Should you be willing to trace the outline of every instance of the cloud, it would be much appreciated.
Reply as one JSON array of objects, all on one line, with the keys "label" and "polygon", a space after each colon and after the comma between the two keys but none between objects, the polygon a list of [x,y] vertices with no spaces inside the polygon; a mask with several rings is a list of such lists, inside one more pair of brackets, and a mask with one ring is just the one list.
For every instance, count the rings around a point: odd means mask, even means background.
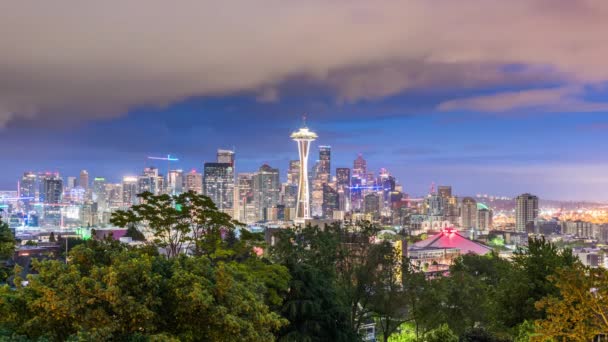
[{"label": "cloud", "polygon": [[[193,96],[218,96],[246,92],[256,94],[261,101],[276,101],[282,83],[296,76],[331,89],[338,101],[349,102],[378,99],[411,89],[451,87],[520,86],[526,82],[560,82],[564,84],[592,84],[608,80],[608,45],[604,44],[608,25],[608,2],[595,0],[565,1],[529,0],[493,1],[482,0],[342,1],[313,0],[295,3],[278,0],[246,1],[213,1],[183,0],[179,5],[164,1],[128,2],[112,0],[94,2],[66,0],[58,2],[39,2],[17,1],[3,7],[0,19],[0,125],[19,120],[46,120],[66,117],[70,120],[113,117],[139,106],[164,106]],[[523,65],[523,70],[511,70],[504,65]],[[569,102],[569,106],[587,105],[579,102]]]},{"label": "cloud", "polygon": [[594,102],[583,100],[584,90],[581,86],[569,86],[563,87],[502,92],[496,94],[472,97],[446,101],[439,105],[438,109],[443,111],[460,110],[471,110],[481,112],[502,112],[526,109],[539,110],[546,112],[583,112],[608,111],[608,103]]}]

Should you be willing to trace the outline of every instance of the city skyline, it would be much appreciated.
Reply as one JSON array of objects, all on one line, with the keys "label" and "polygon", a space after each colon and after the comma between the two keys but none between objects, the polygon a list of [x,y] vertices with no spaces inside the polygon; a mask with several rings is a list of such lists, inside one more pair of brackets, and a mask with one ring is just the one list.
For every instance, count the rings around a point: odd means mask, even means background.
[{"label": "city skyline", "polygon": [[[328,3],[314,0],[292,7],[269,1],[269,7],[245,2],[235,5],[187,1],[179,7],[158,3],[146,5],[146,16],[140,16],[140,8],[107,1],[89,6],[18,3],[9,8],[2,24],[21,31],[0,30],[0,40],[7,48],[0,64],[0,143],[3,167],[0,171],[0,189],[15,188],[14,180],[27,170],[51,170],[74,176],[83,168],[98,176],[125,175],[141,168],[147,155],[179,154],[183,169],[202,168],[203,163],[212,161],[216,147],[235,148],[240,160],[239,169],[252,172],[266,161],[283,172],[295,154],[285,134],[298,128],[302,113],[309,113],[309,126],[323,138],[316,143],[332,146],[335,166],[349,166],[352,157],[362,152],[371,165],[387,168],[413,193],[423,193],[431,182],[451,184],[463,193],[492,193],[511,196],[530,191],[544,198],[608,201],[608,138],[608,70],[604,62],[608,57],[602,34],[608,29],[602,14],[608,12],[607,3],[586,1],[552,3],[542,0],[510,1],[498,6],[477,0],[467,0],[434,6],[429,1]],[[56,20],[75,12],[68,20]],[[241,25],[230,25],[236,18]]]}]

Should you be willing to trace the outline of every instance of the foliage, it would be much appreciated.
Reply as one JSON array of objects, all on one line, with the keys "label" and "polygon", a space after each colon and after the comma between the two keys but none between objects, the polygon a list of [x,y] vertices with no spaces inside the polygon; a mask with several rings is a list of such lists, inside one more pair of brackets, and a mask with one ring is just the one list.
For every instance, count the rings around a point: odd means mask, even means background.
[{"label": "foliage", "polygon": [[538,341],[542,341],[549,338],[572,341],[591,341],[596,335],[608,333],[608,271],[600,268],[590,268],[577,265],[578,266],[561,269],[556,275],[550,278],[559,291],[559,295],[551,295],[541,300],[536,304],[538,308],[546,311],[548,317],[537,321]]},{"label": "foliage", "polygon": [[[12,258],[15,250],[15,239],[13,234],[7,223],[2,220],[2,216],[0,216],[0,260],[4,260]],[[0,208],[0,215],[2,210]]]},{"label": "foliage", "polygon": [[[273,332],[285,324],[285,320],[271,310],[265,302],[264,283],[256,280],[246,267],[233,263],[221,263],[215,266],[205,257],[178,257],[169,259],[150,253],[149,249],[131,248],[114,241],[96,241],[92,240],[71,250],[69,264],[51,260],[33,263],[39,274],[28,276],[29,285],[12,290],[6,286],[0,289],[0,326],[4,329],[31,339],[46,338],[59,341],[71,339],[104,341],[133,339],[138,336],[146,339],[196,341],[250,341],[273,340]],[[270,268],[267,273],[277,270]]]},{"label": "foliage", "polygon": [[[117,226],[134,228],[139,225],[142,232],[150,235],[151,241],[158,247],[163,248],[170,259],[185,251],[190,251],[195,255],[206,255],[210,257],[216,256],[216,252],[221,248],[223,232],[233,230],[238,222],[231,220],[230,216],[217,210],[216,206],[209,197],[191,191],[177,195],[154,195],[148,191],[138,195],[142,203],[134,206],[125,211],[118,211],[112,214],[111,222]],[[132,230],[134,236],[141,237]]]}]

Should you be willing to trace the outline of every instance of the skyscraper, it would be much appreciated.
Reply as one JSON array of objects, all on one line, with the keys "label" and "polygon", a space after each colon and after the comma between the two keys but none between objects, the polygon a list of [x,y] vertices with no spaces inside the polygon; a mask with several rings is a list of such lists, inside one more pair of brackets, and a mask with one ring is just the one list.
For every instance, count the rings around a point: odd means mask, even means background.
[{"label": "skyscraper", "polygon": [[290,184],[295,185],[297,186],[299,181],[300,167],[300,161],[298,160],[290,160],[289,163],[289,167],[287,177],[287,183]]},{"label": "skyscraper", "polygon": [[146,169],[145,167],[141,176],[139,176],[138,183],[138,193],[149,192],[156,195],[160,194],[162,190],[162,178],[159,174],[157,168],[153,167],[147,167]]},{"label": "skyscraper", "polygon": [[538,217],[539,207],[539,200],[537,196],[532,195],[528,193],[520,195],[516,198],[516,231],[521,232],[525,232],[533,229]]},{"label": "skyscraper", "polygon": [[132,176],[124,176],[122,183],[122,200],[123,206],[131,206],[137,202],[138,186],[139,178]]},{"label": "skyscraper", "polygon": [[31,172],[25,172],[20,181],[19,186],[19,196],[24,198],[22,201],[27,210],[29,207],[29,203],[37,201],[38,199],[36,195],[36,187],[37,177],[35,173]]},{"label": "skyscraper", "polygon": [[172,195],[176,195],[182,193],[184,184],[183,170],[179,169],[175,170],[170,170],[168,174],[167,181],[167,193]]},{"label": "skyscraper", "polygon": [[462,229],[467,229],[465,230],[473,229],[477,229],[477,203],[473,198],[469,197],[465,197],[461,202],[461,225]]},{"label": "skyscraper", "polygon": [[220,163],[226,163],[230,164],[234,167],[235,158],[235,154],[234,151],[230,150],[218,149],[217,152],[217,162]]},{"label": "skyscraper", "polygon": [[380,196],[376,193],[372,192],[372,193],[367,194],[364,199],[364,212],[366,215],[370,215],[372,220],[375,220],[379,218],[380,212]]},{"label": "skyscraper", "polygon": [[308,158],[310,147],[310,143],[316,139],[317,135],[306,127],[304,127],[291,134],[292,139],[297,142],[298,146],[300,165],[297,202],[298,204],[296,210],[296,221],[302,222],[304,220],[310,218],[310,197],[308,178]]},{"label": "skyscraper", "polygon": [[228,214],[234,215],[233,211],[234,207],[233,203],[234,199],[234,172],[232,163],[219,163],[204,163],[203,184],[203,193],[207,196],[211,198],[219,210]]},{"label": "skyscraper", "polygon": [[41,199],[45,204],[60,204],[63,192],[63,181],[61,177],[57,174],[50,174],[50,173],[43,176],[41,180],[41,189],[40,193]]},{"label": "skyscraper", "polygon": [[357,176],[360,178],[365,178],[367,174],[367,164],[365,159],[363,159],[362,154],[358,154],[357,158],[354,160],[353,167],[353,176]]},{"label": "skyscraper", "polygon": [[86,190],[88,190],[89,186],[89,175],[87,171],[85,170],[81,170],[79,180],[79,186]]},{"label": "skyscraper", "polygon": [[326,145],[323,145],[319,146],[319,171],[318,169],[319,174],[325,174],[329,177],[331,173],[331,147]]},{"label": "skyscraper", "polygon": [[486,205],[482,203],[478,202],[477,205],[477,210],[478,224],[477,226],[479,230],[488,230],[492,228],[493,213],[491,209]]},{"label": "skyscraper", "polygon": [[201,194],[203,193],[203,185],[202,174],[197,172],[195,171],[197,170],[191,170],[190,172],[186,174],[185,179],[185,189],[184,189],[186,192],[191,191]]},{"label": "skyscraper", "polygon": [[350,198],[351,176],[351,170],[348,168],[336,168],[336,189],[339,195],[339,210],[344,211],[350,211]]},{"label": "skyscraper", "polygon": [[279,170],[271,167],[264,163],[253,177],[253,190],[254,202],[257,220],[266,220],[268,216],[267,214],[269,209],[275,208],[278,204],[280,191]]},{"label": "skyscraper", "polygon": [[92,200],[98,204],[98,211],[102,211],[108,207],[107,201],[108,201],[105,185],[106,185],[106,179],[101,177],[97,177],[93,179]]},{"label": "skyscraper", "polygon": [[239,221],[248,224],[253,223],[257,221],[257,217],[255,208],[253,188],[254,186],[253,181],[254,177],[254,173],[239,173],[237,177],[237,185],[238,189],[237,200],[238,204],[237,207],[238,217],[237,215]]}]

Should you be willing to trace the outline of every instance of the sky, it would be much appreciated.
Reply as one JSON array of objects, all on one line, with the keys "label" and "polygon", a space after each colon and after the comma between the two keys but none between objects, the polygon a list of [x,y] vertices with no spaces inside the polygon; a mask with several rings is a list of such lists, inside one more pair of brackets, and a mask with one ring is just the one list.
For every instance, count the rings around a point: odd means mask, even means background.
[{"label": "sky", "polygon": [[[303,2],[233,0],[220,2],[185,0],[177,4],[164,1],[63,1],[53,2],[19,1],[3,6],[0,17],[0,189],[12,190],[23,171],[58,171],[64,176],[77,175],[81,169],[113,181],[138,173],[151,163],[145,157],[172,154],[180,159],[175,168],[200,170],[205,161],[214,161],[216,148],[235,148],[238,172],[252,172],[265,162],[286,172],[289,159],[297,159],[297,148],[288,135],[300,127],[305,114],[308,126],[320,135],[315,144],[332,145],[332,167],[349,167],[360,152],[371,170],[387,168],[411,195],[426,194],[432,182],[452,185],[456,194],[469,195],[480,193],[509,196],[530,192],[547,199],[608,201],[608,13],[608,2],[601,0],[453,0],[367,1],[311,0]],[[156,163],[163,172],[167,165]]]}]

